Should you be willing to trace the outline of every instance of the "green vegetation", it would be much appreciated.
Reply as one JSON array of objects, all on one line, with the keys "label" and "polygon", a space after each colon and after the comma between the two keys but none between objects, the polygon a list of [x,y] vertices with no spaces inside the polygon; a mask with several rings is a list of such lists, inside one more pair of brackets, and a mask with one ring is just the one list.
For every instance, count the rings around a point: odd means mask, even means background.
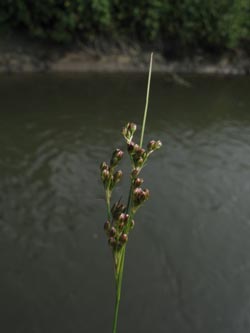
[{"label": "green vegetation", "polygon": [[213,50],[221,50],[239,48],[246,48],[250,38],[250,0],[244,0],[159,0],[125,0],[45,0],[41,1],[25,0],[2,0],[0,6],[0,17],[1,29],[9,28],[15,30],[22,31],[31,36],[63,44],[74,42],[75,40],[92,41],[96,38],[106,38],[112,41],[125,40],[134,40],[140,42],[166,46],[174,52],[181,49],[181,53],[196,49],[208,51]]}]

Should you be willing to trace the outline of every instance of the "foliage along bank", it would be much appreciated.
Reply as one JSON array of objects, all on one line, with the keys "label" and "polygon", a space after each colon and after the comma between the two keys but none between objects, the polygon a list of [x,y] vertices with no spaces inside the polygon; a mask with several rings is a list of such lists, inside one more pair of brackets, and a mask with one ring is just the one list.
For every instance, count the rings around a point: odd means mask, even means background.
[{"label": "foliage along bank", "polygon": [[45,0],[41,1],[27,0],[1,0],[0,5],[0,30],[5,31],[9,29],[37,38],[62,44],[68,44],[79,40],[85,42],[92,42],[97,38],[104,38],[111,41],[130,40],[143,43],[161,45],[166,53],[177,55],[181,55],[198,50],[217,52],[240,48],[248,51],[250,38],[250,0],[222,0],[218,1],[210,0],[125,0]]}]

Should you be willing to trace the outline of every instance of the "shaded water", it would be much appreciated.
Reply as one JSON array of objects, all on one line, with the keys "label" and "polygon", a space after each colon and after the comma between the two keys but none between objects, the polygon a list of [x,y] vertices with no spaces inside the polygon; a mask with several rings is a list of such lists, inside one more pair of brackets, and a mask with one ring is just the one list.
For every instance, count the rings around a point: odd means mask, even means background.
[{"label": "shaded water", "polygon": [[[33,333],[111,332],[114,290],[111,255],[103,231],[105,209],[102,186],[99,180],[99,163],[109,159],[111,151],[122,143],[120,128],[128,121],[141,122],[146,84],[146,75],[117,75],[86,74],[82,75],[46,75],[0,76],[1,119],[0,128],[0,305],[1,331],[8,333]],[[166,76],[154,73],[146,139],[162,139],[164,147],[153,156],[144,173],[145,185],[151,189],[151,198],[139,213],[128,245],[118,333],[132,332],[156,333],[234,333],[249,332],[250,328],[250,132],[250,78],[189,78],[190,87],[180,86],[169,82]]]}]

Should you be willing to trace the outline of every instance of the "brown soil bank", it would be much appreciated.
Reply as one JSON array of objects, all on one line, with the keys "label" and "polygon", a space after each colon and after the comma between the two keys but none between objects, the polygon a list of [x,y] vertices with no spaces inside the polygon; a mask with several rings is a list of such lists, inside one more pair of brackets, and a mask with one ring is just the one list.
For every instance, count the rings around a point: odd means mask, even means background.
[{"label": "brown soil bank", "polygon": [[[64,49],[25,40],[9,38],[2,38],[0,44],[0,72],[47,72],[88,72],[92,71],[99,72],[114,72],[125,71],[142,72],[148,70],[149,56],[149,52],[142,49],[137,46],[129,47],[108,47],[104,50],[99,48],[89,47],[84,46]],[[154,63],[154,71],[169,73],[177,73],[188,74],[192,73],[207,74],[217,74],[242,75],[250,73],[250,58],[243,53],[239,51],[233,54],[227,54],[222,56],[216,57],[196,55],[191,58],[184,58],[180,60],[170,60],[165,57],[159,52],[155,52]]]}]

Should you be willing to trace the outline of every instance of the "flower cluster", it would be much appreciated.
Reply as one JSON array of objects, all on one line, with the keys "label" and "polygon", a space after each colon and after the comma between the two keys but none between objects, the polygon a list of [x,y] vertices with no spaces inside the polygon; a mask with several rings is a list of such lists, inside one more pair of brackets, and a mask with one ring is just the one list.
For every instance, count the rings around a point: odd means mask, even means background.
[{"label": "flower cluster", "polygon": [[130,189],[127,205],[122,204],[120,200],[114,203],[111,209],[111,196],[113,189],[117,183],[121,180],[122,174],[122,170],[115,171],[124,154],[122,150],[116,149],[113,153],[109,165],[105,162],[102,163],[100,167],[101,171],[101,177],[106,194],[106,199],[108,214],[108,219],[104,225],[104,229],[107,235],[109,244],[112,248],[114,256],[115,257],[127,242],[129,233],[134,228],[134,216],[139,207],[149,198],[149,190],[141,188],[144,180],[138,176],[145,165],[151,153],[163,146],[161,142],[152,140],[148,143],[146,150],[132,140],[137,126],[133,123],[129,123],[121,130],[127,145],[127,150],[131,160]]},{"label": "flower cluster", "polygon": [[101,178],[104,185],[105,190],[111,193],[116,184],[121,180],[122,176],[122,172],[121,170],[115,171],[115,168],[118,164],[122,158],[124,154],[122,150],[118,149],[116,149],[113,153],[110,161],[110,165],[109,165],[105,162],[101,163],[100,167],[101,173]]}]

